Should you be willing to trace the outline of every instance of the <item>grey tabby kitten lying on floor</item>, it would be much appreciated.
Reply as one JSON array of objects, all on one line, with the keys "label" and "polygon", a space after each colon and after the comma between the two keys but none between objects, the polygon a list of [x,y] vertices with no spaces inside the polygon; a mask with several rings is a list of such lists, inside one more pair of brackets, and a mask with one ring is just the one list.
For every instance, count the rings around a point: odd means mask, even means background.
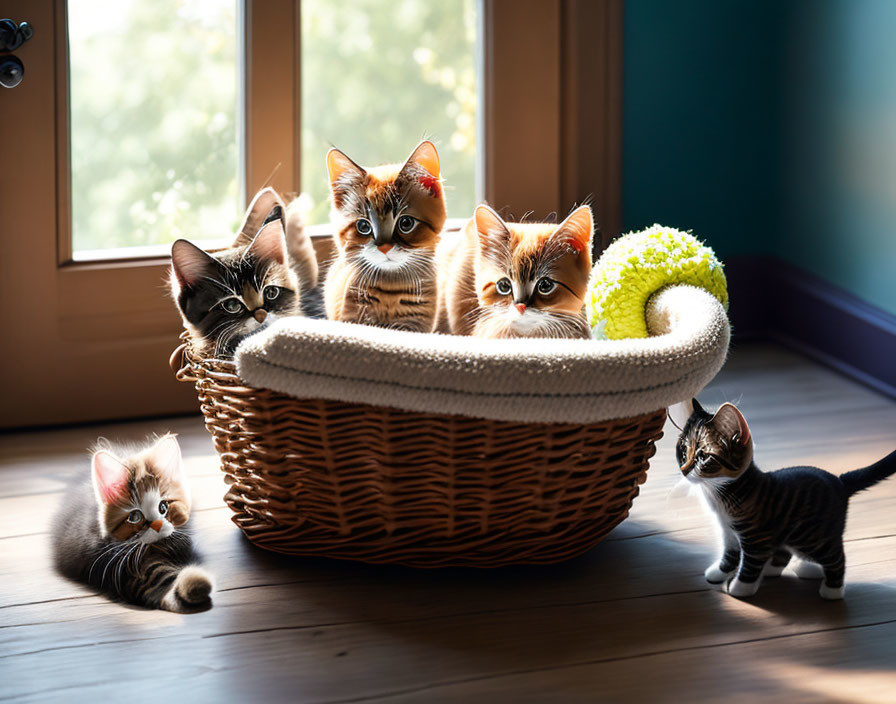
[{"label": "grey tabby kitten lying on floor", "polygon": [[845,559],[842,538],[845,526],[849,497],[896,473],[896,451],[868,467],[837,476],[814,467],[791,467],[768,473],[761,472],[753,461],[753,442],[746,420],[736,407],[727,402],[711,415],[695,399],[684,406],[690,414],[682,429],[676,448],[677,460],[684,476],[699,488],[701,496],[718,522],[723,542],[723,556],[705,571],[706,580],[715,584],[727,583],[727,593],[739,597],[753,596],[758,590],[762,576],[778,576],[794,556],[800,559],[794,571],[803,578],[824,578],[819,592],[824,599],[842,599],[844,592]]},{"label": "grey tabby kitten lying on floor", "polygon": [[190,491],[182,469],[180,448],[175,436],[167,435],[148,446],[132,450],[113,450],[109,447],[98,448],[91,457],[91,480],[85,480],[65,494],[54,520],[52,540],[55,563],[61,573],[116,598],[136,605],[178,612],[200,611],[211,606],[210,595],[213,587],[211,577],[199,566],[186,526],[191,510]]}]

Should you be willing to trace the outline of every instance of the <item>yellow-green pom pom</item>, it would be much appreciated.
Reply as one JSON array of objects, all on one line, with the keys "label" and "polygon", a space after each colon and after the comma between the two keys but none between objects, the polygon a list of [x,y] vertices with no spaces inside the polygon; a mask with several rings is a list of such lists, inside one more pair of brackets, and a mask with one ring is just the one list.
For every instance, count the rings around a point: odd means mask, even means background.
[{"label": "yellow-green pom pom", "polygon": [[726,280],[722,265],[711,248],[703,244],[691,234],[672,228],[655,225],[645,230],[629,233],[615,240],[603,253],[593,268],[589,286],[590,290],[586,306],[594,337],[600,339],[612,339],[646,337],[648,333],[645,314],[647,302],[651,296],[665,286],[673,284],[687,284],[703,287],[715,296],[727,309],[728,299]]}]

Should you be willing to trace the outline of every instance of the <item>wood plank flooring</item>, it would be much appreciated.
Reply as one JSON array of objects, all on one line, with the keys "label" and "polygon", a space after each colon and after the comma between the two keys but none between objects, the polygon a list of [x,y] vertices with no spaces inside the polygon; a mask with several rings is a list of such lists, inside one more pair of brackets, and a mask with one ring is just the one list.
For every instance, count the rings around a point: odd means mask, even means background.
[{"label": "wood plank flooring", "polygon": [[[712,531],[696,500],[671,494],[679,476],[673,458],[674,429],[670,424],[630,518],[586,556],[560,566],[479,571],[460,570],[422,571],[283,557],[254,549],[239,533],[221,499],[224,487],[202,419],[195,417],[0,436],[0,700],[42,701],[131,700],[342,702],[710,702],[771,701],[896,702],[896,478],[854,498],[847,530],[847,599],[828,603],[817,597],[818,584],[789,575],[765,582],[754,600],[738,601],[705,584],[701,573],[714,557]],[[193,486],[196,539],[218,584],[211,611],[181,616],[117,605],[53,574],[46,527],[66,480],[87,468],[86,447],[100,435],[127,440],[165,429],[179,433]],[[700,398],[708,405],[736,400],[753,426],[758,464],[767,470],[801,462],[840,472],[868,464],[896,447],[896,404],[780,347],[753,345],[735,349],[725,369]]]}]

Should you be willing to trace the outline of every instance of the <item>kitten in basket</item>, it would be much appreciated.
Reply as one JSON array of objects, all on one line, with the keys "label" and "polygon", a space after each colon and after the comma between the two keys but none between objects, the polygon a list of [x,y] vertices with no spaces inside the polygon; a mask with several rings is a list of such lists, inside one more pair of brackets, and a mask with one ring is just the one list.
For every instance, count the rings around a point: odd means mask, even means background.
[{"label": "kitten in basket", "polygon": [[436,289],[435,250],[446,219],[445,197],[440,178],[440,162],[434,144],[423,140],[404,163],[367,168],[358,165],[337,148],[326,154],[333,208],[331,217],[336,230],[334,237],[337,255],[329,270],[325,285],[325,304],[329,319],[418,332],[430,332],[435,318],[437,298]]},{"label": "kitten in basket", "polygon": [[240,341],[281,317],[303,314],[314,317],[322,316],[317,264],[312,244],[303,227],[298,199],[287,208],[271,188],[259,192],[250,205],[243,224],[231,248],[211,254],[186,240],[177,240],[172,247],[171,291],[191,340],[193,351],[202,356],[231,357]]},{"label": "kitten in basket", "polygon": [[463,231],[443,240],[438,250],[440,300],[437,327],[439,332],[495,338],[527,337],[591,339],[591,331],[584,309],[591,266],[593,220],[590,206],[577,207],[560,225],[535,223],[507,223],[490,207],[480,204]]},{"label": "kitten in basket", "polygon": [[189,488],[181,467],[181,452],[175,436],[166,435],[150,445],[130,452],[116,452],[106,447],[95,450],[91,462],[91,477],[66,494],[55,517],[52,533],[52,544],[57,569],[64,575],[131,604],[177,612],[195,611],[209,607],[213,585],[211,577],[197,565],[190,537],[186,530],[191,506]]},{"label": "kitten in basket", "polygon": [[677,460],[684,476],[699,488],[701,497],[717,521],[723,544],[722,556],[704,572],[707,582],[726,585],[728,593],[739,598],[755,595],[763,576],[778,576],[794,556],[798,559],[795,569],[798,576],[806,578],[823,578],[819,594],[826,599],[842,599],[844,592],[845,559],[842,540],[850,497],[896,473],[896,451],[867,467],[837,476],[814,467],[791,467],[764,474],[754,463],[752,437],[745,418],[733,404],[725,403],[713,414],[705,411],[694,398],[684,409],[689,415],[683,426],[676,448]]}]

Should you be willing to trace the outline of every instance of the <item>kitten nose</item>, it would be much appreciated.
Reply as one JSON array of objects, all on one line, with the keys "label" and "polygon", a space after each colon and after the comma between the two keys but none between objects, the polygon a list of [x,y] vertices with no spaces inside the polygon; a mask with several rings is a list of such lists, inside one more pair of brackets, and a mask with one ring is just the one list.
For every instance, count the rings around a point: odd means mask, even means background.
[{"label": "kitten nose", "polygon": [[524,303],[518,303],[516,304],[515,305],[516,309],[518,310],[520,314],[524,314],[527,308],[526,304]]},{"label": "kitten nose", "polygon": [[389,252],[392,248],[394,246],[390,243],[383,243],[385,244],[378,245],[378,249],[383,253],[385,254]]},{"label": "kitten nose", "polygon": [[262,308],[254,310],[253,314],[254,318],[260,323],[264,322],[267,315],[267,311]]},{"label": "kitten nose", "polygon": [[152,522],[151,522],[150,526],[153,530],[157,532],[157,533],[161,531],[163,524],[163,520],[159,519]]}]

